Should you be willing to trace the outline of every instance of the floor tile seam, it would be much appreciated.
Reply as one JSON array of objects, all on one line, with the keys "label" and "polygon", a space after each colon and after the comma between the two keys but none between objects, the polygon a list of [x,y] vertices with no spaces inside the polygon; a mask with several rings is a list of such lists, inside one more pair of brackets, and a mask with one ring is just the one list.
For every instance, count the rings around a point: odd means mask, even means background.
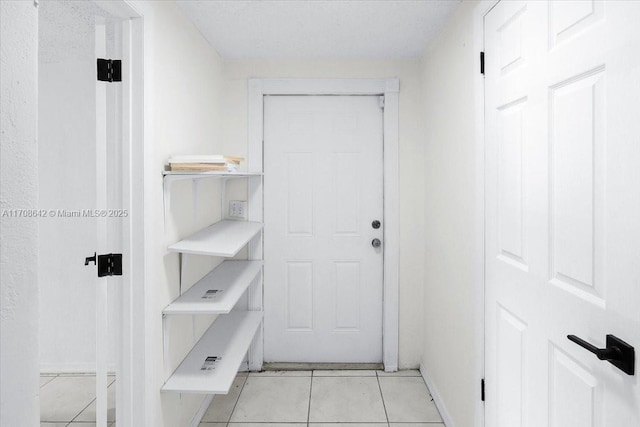
[{"label": "floor tile seam", "polygon": [[307,426],[309,426],[310,420],[310,413],[312,397],[313,383],[313,372],[312,370],[312,375],[310,378],[310,388],[308,405],[307,422]]},{"label": "floor tile seam", "polygon": [[378,376],[374,375],[315,375],[314,378],[375,378]]},{"label": "floor tile seam", "polygon": [[385,415],[387,422],[387,426],[390,427],[390,423],[385,401],[383,392],[382,391],[379,377],[376,374],[376,382],[377,382],[381,398]]},{"label": "floor tile seam", "polygon": [[[236,409],[236,408],[241,396],[247,381],[249,377],[249,375],[248,375],[244,377],[245,379],[242,384],[242,386],[237,398],[231,411],[226,422],[227,426],[230,422],[231,424],[231,419]],[[215,400],[215,395],[214,398]]]},{"label": "floor tile seam", "polygon": [[[69,420],[69,424],[73,423],[91,404],[97,401],[97,398],[95,398],[87,405],[70,421]],[[97,411],[97,406],[96,408],[96,413]]]}]

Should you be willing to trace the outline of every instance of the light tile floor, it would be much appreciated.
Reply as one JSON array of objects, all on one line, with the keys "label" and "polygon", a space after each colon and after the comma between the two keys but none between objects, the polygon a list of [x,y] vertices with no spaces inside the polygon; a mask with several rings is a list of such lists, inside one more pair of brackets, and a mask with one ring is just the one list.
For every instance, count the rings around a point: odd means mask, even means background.
[{"label": "light tile floor", "polygon": [[389,373],[378,371],[317,371],[270,371],[238,375],[229,394],[215,396],[199,427],[341,427],[340,424],[347,423],[344,427],[444,427],[441,417],[419,372],[414,370]]},{"label": "light tile floor", "polygon": [[[418,371],[402,371],[391,373],[370,370],[352,371],[317,371],[269,371],[254,373],[239,373],[229,394],[215,396],[199,427],[343,427],[339,424],[348,423],[345,427],[445,427],[426,386]],[[95,377],[90,375],[41,376],[41,427],[94,427],[95,407]],[[108,421],[114,421],[114,407],[115,379],[110,376]]]},{"label": "light tile floor", "polygon": [[[95,427],[95,376],[85,374],[73,375],[62,374],[58,375],[41,375],[40,380],[40,427]],[[108,385],[108,419],[110,426],[114,426],[115,414],[115,377],[109,376]]]}]

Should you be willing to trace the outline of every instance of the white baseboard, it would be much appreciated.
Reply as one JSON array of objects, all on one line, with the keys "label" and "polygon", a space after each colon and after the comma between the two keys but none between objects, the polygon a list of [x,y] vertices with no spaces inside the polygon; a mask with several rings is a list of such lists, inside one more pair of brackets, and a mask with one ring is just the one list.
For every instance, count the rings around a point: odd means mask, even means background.
[{"label": "white baseboard", "polygon": [[198,410],[192,419],[189,427],[198,427],[207,410],[212,402],[215,395],[207,395],[200,406]]},{"label": "white baseboard", "polygon": [[446,427],[455,427],[451,417],[437,388],[433,382],[426,369],[422,362],[419,369],[423,379],[425,382],[430,392],[434,402],[441,416]]}]

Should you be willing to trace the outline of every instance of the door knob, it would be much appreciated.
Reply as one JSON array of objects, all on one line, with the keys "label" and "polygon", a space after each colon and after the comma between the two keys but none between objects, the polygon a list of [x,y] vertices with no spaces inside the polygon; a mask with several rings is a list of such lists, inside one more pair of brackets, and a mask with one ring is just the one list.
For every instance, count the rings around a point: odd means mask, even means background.
[{"label": "door knob", "polygon": [[374,238],[371,243],[374,248],[377,248],[381,246],[381,240],[377,238]]},{"label": "door knob", "polygon": [[601,349],[582,339],[574,335],[568,335],[567,338],[595,355],[598,359],[607,361],[629,375],[634,375],[635,353],[634,348],[625,342],[613,335],[606,335],[606,348]]}]

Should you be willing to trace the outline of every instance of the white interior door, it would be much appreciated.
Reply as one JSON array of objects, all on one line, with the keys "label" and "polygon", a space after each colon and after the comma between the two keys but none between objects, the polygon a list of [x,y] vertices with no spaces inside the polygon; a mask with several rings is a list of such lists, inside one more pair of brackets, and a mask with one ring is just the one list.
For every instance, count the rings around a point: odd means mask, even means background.
[{"label": "white interior door", "polygon": [[[123,254],[123,226],[124,212],[122,208],[122,156],[121,152],[122,138],[121,120],[122,110],[120,83],[96,81],[96,155],[95,159],[96,193],[96,209],[99,214],[96,218],[96,250],[98,255],[117,253]],[[116,385],[112,383],[109,373],[115,377],[117,383],[121,360],[119,353],[120,345],[122,294],[120,276],[103,276],[95,279],[96,293],[96,427],[106,427],[107,423],[116,422]],[[120,24],[112,20],[98,18],[95,37],[96,49],[96,58],[113,59],[121,58],[122,53]]]},{"label": "white interior door", "polygon": [[[373,239],[383,239],[383,113],[379,96],[265,96],[264,101],[264,170],[265,242],[264,293],[265,310],[264,327],[264,358],[266,362],[307,362],[378,363],[382,361],[382,302],[383,244],[377,248],[372,245]],[[372,223],[377,220],[382,225],[375,229]]]},{"label": "white interior door", "polygon": [[606,346],[605,337],[610,333],[638,348],[640,340],[640,117],[637,106],[640,98],[640,1],[615,1],[502,1],[485,16],[486,272],[486,425],[490,427],[547,426],[559,427],[640,426],[640,386],[637,375],[631,376],[566,338],[573,334],[602,349]]},{"label": "white interior door", "polygon": [[[96,261],[84,262],[94,254],[124,253],[128,240],[123,229],[128,223],[128,212],[122,188],[128,181],[125,127],[123,120],[126,84],[96,81],[96,58],[122,58],[124,40],[121,20],[91,2],[48,2],[40,5],[39,118],[39,140],[40,206],[47,215],[40,220],[40,344],[41,369],[46,373],[95,374],[95,389],[91,386],[92,375],[75,384],[90,388],[78,403],[91,402],[78,418],[104,427],[116,422],[116,397],[122,401],[125,393],[116,393],[116,388],[122,391],[127,379],[120,376],[124,350],[122,304],[125,299],[120,276],[98,278]],[[71,420],[61,408],[60,420]],[[119,414],[125,404],[117,406]]]}]

